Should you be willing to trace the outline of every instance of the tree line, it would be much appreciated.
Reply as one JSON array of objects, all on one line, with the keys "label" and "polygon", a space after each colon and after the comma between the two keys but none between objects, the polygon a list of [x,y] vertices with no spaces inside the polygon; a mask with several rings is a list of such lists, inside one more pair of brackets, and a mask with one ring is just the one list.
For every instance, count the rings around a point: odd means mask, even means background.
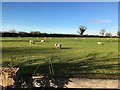
[{"label": "tree line", "polygon": [[16,30],[15,29],[11,29],[7,32],[0,32],[0,33],[2,36],[3,37],[120,37],[120,32],[119,30],[116,34],[116,36],[112,36],[112,35],[109,31],[108,33],[106,29],[104,29],[100,30],[99,34],[101,35],[87,35],[89,34],[84,35],[84,33],[87,29],[87,27],[83,25],[81,26],[79,26],[79,31],[76,32],[79,34],[62,34],[54,33],[50,34],[46,33],[41,33],[40,31],[36,31],[26,32],[22,31],[16,32]]},{"label": "tree line", "polygon": [[[34,32],[30,33],[26,32],[20,32],[16,33],[15,31],[15,33],[11,32],[0,32],[3,38],[4,37],[108,37],[110,36],[106,36],[92,35],[85,35],[71,34],[57,34],[55,33],[51,34],[45,33],[38,33]],[[111,36],[114,37],[118,37],[116,36]]]}]

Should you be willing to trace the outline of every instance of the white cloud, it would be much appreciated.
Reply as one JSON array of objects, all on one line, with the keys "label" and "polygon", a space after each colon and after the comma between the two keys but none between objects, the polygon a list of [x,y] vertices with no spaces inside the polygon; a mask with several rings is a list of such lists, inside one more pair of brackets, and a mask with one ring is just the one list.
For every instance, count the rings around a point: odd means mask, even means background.
[{"label": "white cloud", "polygon": [[109,23],[113,21],[109,20],[92,20],[89,22],[96,23]]},{"label": "white cloud", "polygon": [[17,32],[22,31],[26,32],[35,31],[39,31],[43,33],[62,33],[60,34],[65,33],[69,33],[67,34],[72,33],[76,34],[77,32],[76,28],[71,27],[73,28],[69,27],[65,27],[51,26],[34,26],[20,25],[13,25],[9,24],[7,25],[3,25],[2,30],[3,31],[9,31],[11,29],[15,29]]}]

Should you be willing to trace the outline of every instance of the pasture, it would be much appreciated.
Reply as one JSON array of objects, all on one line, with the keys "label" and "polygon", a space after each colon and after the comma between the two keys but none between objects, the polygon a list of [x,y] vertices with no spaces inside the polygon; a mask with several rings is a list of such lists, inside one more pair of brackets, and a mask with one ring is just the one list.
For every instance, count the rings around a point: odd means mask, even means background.
[{"label": "pasture", "polygon": [[[118,39],[116,38],[84,38],[80,37],[74,38],[75,37],[68,38],[64,37],[62,38],[58,38],[52,37],[54,38],[34,37],[14,37],[16,38],[8,37],[5,37],[1,38],[2,42],[2,66],[5,67],[17,66],[21,68],[20,71],[23,73],[37,73],[45,75],[49,75],[49,64],[51,59],[54,71],[55,76],[56,75],[71,76],[89,78],[111,78],[115,79],[118,78],[119,74],[118,59]],[[62,47],[61,49],[57,48],[54,47],[55,43],[59,43],[63,46]],[[31,44],[30,45],[29,40],[31,40],[35,41],[35,44]],[[41,43],[41,40],[45,40],[45,42]],[[104,44],[98,44],[98,42],[102,42]]]}]

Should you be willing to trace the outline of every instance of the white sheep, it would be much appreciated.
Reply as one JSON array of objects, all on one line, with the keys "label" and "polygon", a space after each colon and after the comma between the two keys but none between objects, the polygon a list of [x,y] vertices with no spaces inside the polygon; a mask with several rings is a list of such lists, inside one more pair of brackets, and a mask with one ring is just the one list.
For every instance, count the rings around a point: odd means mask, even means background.
[{"label": "white sheep", "polygon": [[56,42],[55,46],[56,48],[60,48],[61,50],[61,44],[57,44]]},{"label": "white sheep", "polygon": [[103,45],[103,43],[101,42],[96,42],[100,45]]},{"label": "white sheep", "polygon": [[31,43],[29,44],[34,44],[36,43],[32,40],[28,41]]},{"label": "white sheep", "polygon": [[113,39],[116,40],[117,40],[117,38]]},{"label": "white sheep", "polygon": [[45,40],[41,40],[41,43],[45,42]]},{"label": "white sheep", "polygon": [[20,38],[20,36],[17,37]]}]

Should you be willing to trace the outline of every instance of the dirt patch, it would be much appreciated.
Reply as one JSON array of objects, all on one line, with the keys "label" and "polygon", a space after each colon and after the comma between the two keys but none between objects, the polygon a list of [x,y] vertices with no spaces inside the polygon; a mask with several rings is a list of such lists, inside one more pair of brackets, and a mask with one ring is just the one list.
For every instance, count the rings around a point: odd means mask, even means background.
[{"label": "dirt patch", "polygon": [[69,79],[73,82],[69,82],[68,85],[65,86],[68,88],[118,88],[118,80],[104,79],[89,79],[75,78],[71,78]]}]

